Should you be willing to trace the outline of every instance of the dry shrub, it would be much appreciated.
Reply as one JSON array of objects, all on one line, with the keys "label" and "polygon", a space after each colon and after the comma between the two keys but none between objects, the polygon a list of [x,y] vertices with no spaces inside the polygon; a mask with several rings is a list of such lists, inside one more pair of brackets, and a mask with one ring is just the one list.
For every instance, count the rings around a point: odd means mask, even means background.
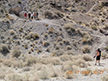
[{"label": "dry shrub", "polygon": [[73,79],[74,77],[74,75],[73,74],[69,74],[67,70],[65,73],[65,78],[68,79]]},{"label": "dry shrub", "polygon": [[6,75],[6,72],[2,70],[0,70],[0,79],[4,79]]},{"label": "dry shrub", "polygon": [[35,63],[39,60],[37,58],[30,55],[26,55],[23,60],[23,61],[27,63],[25,63],[26,66],[30,66],[34,64],[37,64]]},{"label": "dry shrub", "polygon": [[44,14],[45,18],[51,19],[55,18],[52,16],[54,15],[52,11],[48,10],[49,11],[45,11]]},{"label": "dry shrub", "polygon": [[91,27],[93,30],[97,30],[99,28],[95,25],[91,25]]},{"label": "dry shrub", "polygon": [[90,47],[87,45],[82,48],[83,53],[90,53]]},{"label": "dry shrub", "polygon": [[14,15],[20,16],[20,14],[21,8],[19,7],[16,7],[9,9],[9,11],[10,14],[16,14]]},{"label": "dry shrub", "polygon": [[104,48],[106,49],[104,50],[108,51],[108,46]]},{"label": "dry shrub", "polygon": [[40,58],[39,61],[40,63],[45,64],[50,64],[50,63],[54,65],[61,65],[62,63],[58,57],[54,57],[50,58],[52,57],[49,57],[45,58]]},{"label": "dry shrub", "polygon": [[54,57],[52,58],[51,59],[51,63],[54,65],[61,65],[62,63],[58,57]]},{"label": "dry shrub", "polygon": [[82,56],[82,60],[83,59],[86,61],[93,61],[93,59],[89,54],[85,54]]},{"label": "dry shrub", "polygon": [[41,70],[43,66],[41,63],[37,63],[33,65],[34,69],[37,70]]},{"label": "dry shrub", "polygon": [[34,39],[35,40],[39,39],[39,35],[37,33],[35,34],[32,32],[31,32],[25,37],[29,40]]},{"label": "dry shrub", "polygon": [[82,72],[82,75],[87,76],[92,74],[92,70],[89,68],[84,68]]},{"label": "dry shrub", "polygon": [[59,71],[56,69],[52,67],[50,70],[49,75],[51,78],[55,77],[59,77],[60,75],[59,76]]},{"label": "dry shrub", "polygon": [[49,28],[49,33],[54,33],[55,31],[55,29],[53,28]]},{"label": "dry shrub", "polygon": [[92,38],[83,38],[82,41],[83,44],[92,44],[93,40]]},{"label": "dry shrub", "polygon": [[68,24],[64,24],[65,28],[65,29],[69,29],[73,28],[72,25],[73,27],[72,23],[66,23]]},{"label": "dry shrub", "polygon": [[51,44],[49,42],[45,41],[44,43],[43,41],[43,46],[46,47],[47,47]]},{"label": "dry shrub", "polygon": [[74,29],[72,23],[68,23],[64,25],[66,30],[69,35],[75,35],[76,34],[75,31],[76,33],[75,27]]},{"label": "dry shrub", "polygon": [[103,57],[103,59],[106,59],[107,57],[107,53],[106,52],[102,52],[101,57]]},{"label": "dry shrub", "polygon": [[108,74],[107,74],[102,77],[102,81],[108,81]]},{"label": "dry shrub", "polygon": [[64,51],[65,50],[58,50],[54,51],[53,55],[54,53],[54,56],[59,56],[63,55]]},{"label": "dry shrub", "polygon": [[24,81],[24,77],[20,75],[12,73],[13,74],[8,74],[7,79],[10,81]]},{"label": "dry shrub", "polygon": [[58,43],[60,41],[62,41],[62,37],[60,36],[58,36],[57,39]]},{"label": "dry shrub", "polygon": [[14,57],[18,58],[21,54],[21,50],[17,47],[15,47],[12,53],[12,57]]},{"label": "dry shrub", "polygon": [[71,60],[71,56],[69,55],[63,54],[65,55],[60,56],[60,60],[63,61],[67,61]]},{"label": "dry shrub", "polygon": [[33,39],[35,40],[39,39],[39,35],[37,33],[33,35]]},{"label": "dry shrub", "polygon": [[69,45],[67,46],[66,47],[67,50],[71,50],[73,48]]},{"label": "dry shrub", "polygon": [[80,67],[87,67],[87,66],[86,62],[82,59],[77,59],[79,60],[76,60],[74,64],[79,66]]},{"label": "dry shrub", "polygon": [[19,68],[23,68],[25,66],[23,61],[21,60],[12,59],[15,61],[11,61],[14,63],[12,65],[15,69],[16,67]]},{"label": "dry shrub", "polygon": [[66,45],[70,45],[70,43],[68,39],[63,39],[64,44]]},{"label": "dry shrub", "polygon": [[6,66],[11,67],[13,63],[12,60],[13,59],[2,59],[2,63]]},{"label": "dry shrub", "polygon": [[68,71],[72,71],[73,69],[72,64],[73,66],[73,62],[71,61],[66,61],[68,62],[64,62],[66,63],[62,65],[62,71],[64,72]]},{"label": "dry shrub", "polygon": [[20,0],[17,1],[19,2],[17,3],[22,4],[22,1]]},{"label": "dry shrub", "polygon": [[48,79],[49,77],[48,73],[49,73],[48,69],[46,68],[42,70],[41,70],[40,74],[39,72],[40,79]]},{"label": "dry shrub", "polygon": [[30,79],[30,81],[39,81],[39,77],[36,71],[35,73]]},{"label": "dry shrub", "polygon": [[15,31],[13,29],[9,31],[10,35],[14,35],[15,33]]},{"label": "dry shrub", "polygon": [[30,71],[32,69],[28,67],[24,67],[23,70],[23,72],[28,71]]},{"label": "dry shrub", "polygon": [[9,53],[10,52],[7,45],[6,44],[2,44],[0,47],[0,52],[4,55],[6,56],[8,52]]}]

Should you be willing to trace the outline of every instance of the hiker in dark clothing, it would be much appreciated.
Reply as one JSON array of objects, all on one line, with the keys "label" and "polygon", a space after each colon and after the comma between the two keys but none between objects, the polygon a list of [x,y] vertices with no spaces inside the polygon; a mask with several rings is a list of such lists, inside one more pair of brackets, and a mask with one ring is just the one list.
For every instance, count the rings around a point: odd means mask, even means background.
[{"label": "hiker in dark clothing", "polygon": [[99,65],[100,65],[100,63],[101,51],[102,50],[98,49],[95,51],[97,52],[95,56],[94,55],[94,59],[96,56],[96,61],[95,65],[96,65],[98,61]]},{"label": "hiker in dark clothing", "polygon": [[28,19],[32,20],[31,19],[31,13],[29,11],[28,15]]}]

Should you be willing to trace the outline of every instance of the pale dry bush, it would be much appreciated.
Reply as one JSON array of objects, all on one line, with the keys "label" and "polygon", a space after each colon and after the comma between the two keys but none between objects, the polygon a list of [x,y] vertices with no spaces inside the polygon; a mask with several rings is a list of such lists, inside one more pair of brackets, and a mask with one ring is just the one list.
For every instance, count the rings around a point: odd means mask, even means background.
[{"label": "pale dry bush", "polygon": [[2,70],[0,70],[0,79],[4,79],[6,75],[6,72]]},{"label": "pale dry bush", "polygon": [[11,59],[1,59],[3,60],[2,63],[6,66],[11,67],[13,63],[13,60]]},{"label": "pale dry bush", "polygon": [[[85,76],[90,76],[91,75],[93,71],[92,72],[91,68],[84,68],[82,71],[82,75]],[[84,73],[83,74],[83,72],[84,72]]]},{"label": "pale dry bush", "polygon": [[49,73],[48,75],[49,72],[47,68],[43,68],[45,69],[41,70],[39,74],[41,80],[42,79],[48,79],[49,77]]},{"label": "pale dry bush", "polygon": [[65,73],[65,78],[68,79],[73,79],[75,77],[74,74],[69,74],[67,70]]},{"label": "pale dry bush", "polygon": [[37,63],[38,59],[37,58],[30,55],[26,55],[23,59],[24,63],[25,61],[25,66],[30,66]]},{"label": "pale dry bush", "polygon": [[8,81],[27,81],[23,76],[13,73],[11,73],[7,75],[6,78]]},{"label": "pale dry bush", "polygon": [[62,63],[58,57],[48,57],[46,58],[40,58],[39,61],[40,63],[45,64],[50,64],[50,63],[54,65],[61,65]]},{"label": "pale dry bush", "polygon": [[66,23],[68,24],[64,24],[65,28],[67,29],[71,29],[73,25],[71,24],[73,23]]},{"label": "pale dry bush", "polygon": [[61,74],[61,69],[57,68],[56,69],[53,65],[49,65],[51,66],[48,66],[49,72],[48,70],[49,74],[50,79],[51,78],[55,77],[59,77]]},{"label": "pale dry bush", "polygon": [[108,81],[108,74],[107,74],[102,77],[102,81]]},{"label": "pale dry bush", "polygon": [[1,44],[0,48],[0,52],[5,56],[8,55],[6,54],[10,52],[8,46],[5,44]]},{"label": "pale dry bush", "polygon": [[58,57],[54,57],[52,58],[51,59],[51,63],[54,65],[61,65],[62,63]]},{"label": "pale dry bush", "polygon": [[65,62],[62,66],[62,68],[61,68],[63,72],[70,71],[74,70],[73,69],[72,64],[73,66],[73,62],[72,61],[69,61]]},{"label": "pale dry bush", "polygon": [[15,47],[13,51],[12,52],[11,56],[14,57],[18,58],[21,54],[21,51],[19,47]]},{"label": "pale dry bush", "polygon": [[30,76],[30,81],[39,81],[39,77],[37,73],[35,73],[31,78]]},{"label": "pale dry bush", "polygon": [[102,52],[101,57],[103,57],[103,59],[106,59],[107,57],[107,53],[106,52]]},{"label": "pale dry bush", "polygon": [[76,65],[83,68],[87,67],[87,66],[86,62],[82,59],[78,59],[73,63]]},{"label": "pale dry bush", "polygon": [[89,45],[87,45],[82,48],[83,53],[90,53],[90,49]]},{"label": "pale dry bush", "polygon": [[13,58],[9,59],[2,59],[0,60],[1,62],[2,63],[6,66],[15,68],[16,67],[20,68],[24,67],[24,64],[22,60],[18,60]]},{"label": "pale dry bush", "polygon": [[88,54],[83,54],[82,59],[84,59],[86,61],[93,61],[93,58]]},{"label": "pale dry bush", "polygon": [[30,40],[31,39],[35,40],[39,39],[39,35],[36,33],[30,32],[26,37],[26,39]]},{"label": "pale dry bush", "polygon": [[16,34],[16,33],[13,29],[9,31],[10,35],[12,35]]},{"label": "pale dry bush", "polygon": [[51,60],[53,59],[47,58],[39,58],[39,63],[46,64],[51,63]]},{"label": "pale dry bush", "polygon": [[34,69],[37,70],[41,70],[43,68],[43,64],[39,63],[37,63],[33,65]]},{"label": "pale dry bush", "polygon": [[61,62],[62,61],[66,61],[71,60],[71,55],[67,55],[65,54],[61,56],[60,57]]},{"label": "pale dry bush", "polygon": [[13,59],[12,67],[14,68],[18,67],[16,68],[23,68],[25,66],[23,61],[21,60]]}]

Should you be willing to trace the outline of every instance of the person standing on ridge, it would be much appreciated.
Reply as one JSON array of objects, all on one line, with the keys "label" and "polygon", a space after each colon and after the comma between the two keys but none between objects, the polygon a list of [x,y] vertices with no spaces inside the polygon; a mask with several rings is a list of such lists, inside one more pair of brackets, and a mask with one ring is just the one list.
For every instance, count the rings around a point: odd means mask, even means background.
[{"label": "person standing on ridge", "polygon": [[101,54],[101,50],[99,48],[95,51],[97,52],[95,56],[94,55],[94,59],[96,56],[96,61],[95,65],[96,65],[98,61],[99,65],[100,65],[100,60]]}]

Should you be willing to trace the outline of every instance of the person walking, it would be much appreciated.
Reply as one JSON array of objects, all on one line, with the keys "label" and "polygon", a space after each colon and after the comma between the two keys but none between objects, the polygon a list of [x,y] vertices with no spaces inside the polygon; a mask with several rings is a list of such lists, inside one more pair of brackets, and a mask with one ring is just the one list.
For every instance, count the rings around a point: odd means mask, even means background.
[{"label": "person walking", "polygon": [[28,15],[28,19],[31,20],[31,12],[29,12]]},{"label": "person walking", "polygon": [[35,11],[34,13],[34,19],[38,18],[37,17],[37,15]]},{"label": "person walking", "polygon": [[24,16],[27,20],[27,13],[24,13]]},{"label": "person walking", "polygon": [[95,56],[94,55],[94,59],[96,56],[96,60],[95,65],[97,65],[97,61],[98,62],[100,66],[100,60],[101,54],[101,50],[99,48],[95,51],[97,52]]},{"label": "person walking", "polygon": [[31,20],[33,20],[34,14],[33,12],[31,15]]}]

